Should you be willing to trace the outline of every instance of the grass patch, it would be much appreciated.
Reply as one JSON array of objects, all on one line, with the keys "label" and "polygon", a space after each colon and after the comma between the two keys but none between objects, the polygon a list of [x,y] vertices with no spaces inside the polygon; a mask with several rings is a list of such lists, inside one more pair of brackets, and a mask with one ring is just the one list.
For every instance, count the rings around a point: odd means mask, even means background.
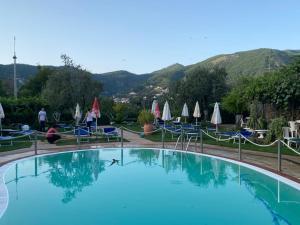
[{"label": "grass patch", "polygon": [[13,145],[10,145],[10,142],[5,141],[1,142],[0,151],[1,152],[3,152],[15,150],[19,149],[28,148],[32,146],[32,142],[28,140],[24,140],[24,142],[19,142],[19,139],[17,142],[13,142]]}]

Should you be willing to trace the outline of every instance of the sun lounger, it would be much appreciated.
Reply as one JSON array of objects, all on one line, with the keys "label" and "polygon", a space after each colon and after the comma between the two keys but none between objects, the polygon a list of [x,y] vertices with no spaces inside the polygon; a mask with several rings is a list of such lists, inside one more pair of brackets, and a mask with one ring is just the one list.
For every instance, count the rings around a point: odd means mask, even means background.
[{"label": "sun lounger", "polygon": [[242,139],[244,144],[246,143],[246,139],[247,139],[251,138],[254,134],[254,132],[251,132],[247,130],[243,130],[240,132],[236,132],[238,133],[234,136],[233,137],[234,142],[232,143],[237,143],[235,142],[239,140],[239,133],[241,136],[241,141]]},{"label": "sun lounger", "polygon": [[104,127],[106,128],[102,128],[102,132],[103,136],[107,138],[108,142],[109,142],[110,139],[108,138],[117,138],[118,141],[120,137],[118,131],[116,127]]},{"label": "sun lounger", "polygon": [[[12,146],[13,144],[12,139],[13,141],[13,137],[11,136],[0,136],[0,146]],[[8,143],[9,144],[4,144],[4,143]]]},{"label": "sun lounger", "polygon": [[166,125],[162,127],[166,130],[164,131],[166,131],[170,133],[171,133],[172,137],[173,140],[174,136],[178,136],[181,135],[181,128],[178,128],[174,126],[168,125]]},{"label": "sun lounger", "polygon": [[60,129],[61,127],[64,131],[73,129],[73,126],[65,123],[61,123],[57,124]]},{"label": "sun lounger", "polygon": [[87,139],[85,141],[79,140],[82,142],[89,142],[90,133],[88,127],[78,127],[74,129],[74,133],[75,137]]}]

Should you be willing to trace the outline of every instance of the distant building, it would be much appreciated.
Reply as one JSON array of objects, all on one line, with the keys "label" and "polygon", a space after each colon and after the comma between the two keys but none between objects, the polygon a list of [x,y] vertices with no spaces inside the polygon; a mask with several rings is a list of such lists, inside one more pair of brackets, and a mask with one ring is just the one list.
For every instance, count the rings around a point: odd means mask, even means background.
[{"label": "distant building", "polygon": [[130,102],[129,98],[124,98],[114,97],[113,100],[115,103],[130,103]]},{"label": "distant building", "polygon": [[128,94],[132,96],[136,95],[136,92],[131,92]]}]

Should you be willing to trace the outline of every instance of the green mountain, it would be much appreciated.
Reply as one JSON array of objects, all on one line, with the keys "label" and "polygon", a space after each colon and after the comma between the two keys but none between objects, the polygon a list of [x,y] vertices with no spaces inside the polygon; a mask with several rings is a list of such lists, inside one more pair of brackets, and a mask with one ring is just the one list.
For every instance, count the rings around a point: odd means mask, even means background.
[{"label": "green mountain", "polygon": [[169,82],[175,81],[180,79],[185,75],[184,72],[186,67],[180,64],[177,63],[170,66],[157,71],[152,72],[150,75],[149,79],[147,81],[148,84],[153,85],[158,85],[164,87],[168,86],[171,83]]},{"label": "green mountain", "polygon": [[[17,72],[18,78],[21,83],[25,81],[29,76],[34,75],[37,73],[37,66],[30,65],[24,64],[17,64]],[[13,78],[13,73],[14,69],[13,68],[13,64],[4,65],[0,64],[0,79],[3,80],[12,80]]]},{"label": "green mountain", "polygon": [[[228,82],[234,82],[239,76],[256,76],[264,73],[265,72],[277,69],[281,66],[291,63],[296,57],[300,57],[300,50],[280,50],[263,48],[247,51],[238,52],[231,54],[224,54],[215,56],[198,63],[186,66],[179,64],[174,64],[170,66],[154,72],[140,75],[121,70],[102,74],[93,74],[94,78],[102,82],[104,89],[103,95],[123,95],[128,93],[133,90],[137,92],[151,91],[155,94],[155,89],[159,91],[163,90],[172,82],[183,78],[189,71],[199,67],[208,67],[217,66],[224,67],[228,74]],[[36,66],[21,64],[17,64],[17,73],[20,82],[24,82],[30,76],[36,74],[37,70]],[[12,80],[13,72],[13,65],[0,65],[0,79]]]},{"label": "green mountain", "polygon": [[233,81],[241,76],[254,76],[262,74],[270,70],[274,70],[284,65],[286,65],[292,62],[296,56],[300,55],[300,50],[289,50],[283,51],[272,49],[258,49],[254,50],[239,52],[231,54],[225,54],[212,57],[206,60],[187,67],[188,69],[192,69],[199,66],[206,66],[204,67],[217,66],[224,67],[228,73],[228,77],[229,81]]},{"label": "green mountain", "polygon": [[131,73],[130,72],[121,70],[122,71],[118,71],[100,74],[95,74],[93,75],[96,80],[100,81],[103,85],[103,94],[106,95],[126,94],[127,93],[134,88],[138,87],[139,85],[143,85],[145,82],[150,76],[150,74],[139,75]]}]

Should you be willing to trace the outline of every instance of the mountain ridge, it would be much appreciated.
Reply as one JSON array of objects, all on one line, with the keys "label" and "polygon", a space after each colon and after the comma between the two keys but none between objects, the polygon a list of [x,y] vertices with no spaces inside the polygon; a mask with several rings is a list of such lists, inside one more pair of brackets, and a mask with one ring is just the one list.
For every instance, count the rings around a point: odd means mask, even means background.
[{"label": "mountain ridge", "polygon": [[[234,53],[217,55],[191,65],[184,65],[177,63],[149,73],[139,74],[132,73],[125,70],[121,70],[103,73],[92,73],[94,79],[103,82],[104,90],[103,94],[108,95],[114,95],[125,94],[133,90],[142,89],[146,86],[158,86],[164,88],[166,88],[171,82],[182,79],[188,72],[199,67],[211,67],[215,66],[224,67],[228,74],[228,81],[232,83],[241,76],[256,76],[268,71],[277,69],[292,62],[295,58],[300,56],[300,50],[286,49],[288,50],[281,50],[266,48],[261,48],[245,51],[239,51]],[[21,83],[25,82],[29,77],[35,75],[37,72],[37,66],[25,64],[17,64],[17,73],[20,79]],[[11,79],[13,68],[13,64],[4,65],[0,64],[0,79]],[[59,68],[54,66],[45,66],[48,67]]]}]

